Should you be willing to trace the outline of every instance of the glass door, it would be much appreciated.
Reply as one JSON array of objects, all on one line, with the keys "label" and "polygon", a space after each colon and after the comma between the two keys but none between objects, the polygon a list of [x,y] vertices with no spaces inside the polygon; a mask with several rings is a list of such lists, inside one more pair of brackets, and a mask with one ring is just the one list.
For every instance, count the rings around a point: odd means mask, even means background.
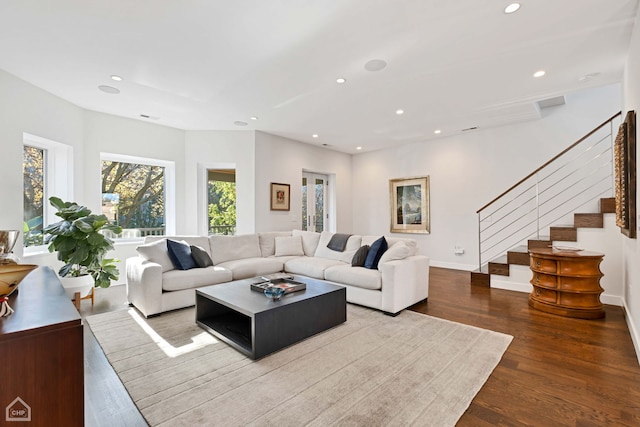
[{"label": "glass door", "polygon": [[326,175],[303,172],[302,183],[302,229],[304,230],[320,232],[324,231],[328,220],[327,201],[327,184],[328,180]]}]

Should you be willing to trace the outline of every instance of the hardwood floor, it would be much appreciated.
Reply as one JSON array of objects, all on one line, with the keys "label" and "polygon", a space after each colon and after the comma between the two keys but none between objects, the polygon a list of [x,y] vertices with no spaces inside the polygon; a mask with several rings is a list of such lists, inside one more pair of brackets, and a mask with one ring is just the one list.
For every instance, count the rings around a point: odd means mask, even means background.
[{"label": "hardwood floor", "polygon": [[606,318],[597,320],[586,320],[565,318],[537,311],[528,306],[528,294],[468,285],[469,273],[431,267],[429,302],[413,306],[412,310],[433,316],[509,334],[515,337],[503,358],[459,422],[458,426],[640,426],[640,370],[622,308],[613,306],[605,306]]},{"label": "hardwood floor", "polygon": [[[640,368],[621,307],[605,306],[606,318],[597,320],[569,319],[537,311],[528,306],[528,294],[517,292],[470,286],[468,272],[431,267],[429,302],[412,306],[412,310],[433,316],[509,334],[515,337],[503,358],[459,422],[457,426],[572,426],[581,427],[604,426],[640,426]],[[85,330],[85,409],[87,426],[145,426],[145,422],[137,410],[103,354],[88,326]],[[98,290],[95,306],[83,300],[81,311],[82,316],[127,308],[124,286]]]}]

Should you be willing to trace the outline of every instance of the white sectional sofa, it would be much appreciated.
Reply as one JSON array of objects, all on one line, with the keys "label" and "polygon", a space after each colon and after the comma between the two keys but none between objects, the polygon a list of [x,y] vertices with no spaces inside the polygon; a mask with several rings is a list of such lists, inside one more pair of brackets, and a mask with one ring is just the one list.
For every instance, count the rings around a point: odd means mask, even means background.
[{"label": "white sectional sofa", "polygon": [[[352,266],[353,256],[363,245],[370,245],[382,236],[350,235],[342,252],[327,248],[334,233],[293,230],[289,232],[269,232],[246,235],[228,236],[148,236],[138,250],[140,255],[126,260],[126,281],[128,301],[146,317],[195,304],[195,288],[280,272],[319,279],[346,287],[348,302],[370,307],[394,315],[413,304],[428,299],[429,257],[418,254],[415,239],[385,237],[388,247],[379,260],[377,269]],[[210,256],[213,266],[183,270],[175,268],[167,254],[166,239],[185,242],[189,245],[200,247]]]}]

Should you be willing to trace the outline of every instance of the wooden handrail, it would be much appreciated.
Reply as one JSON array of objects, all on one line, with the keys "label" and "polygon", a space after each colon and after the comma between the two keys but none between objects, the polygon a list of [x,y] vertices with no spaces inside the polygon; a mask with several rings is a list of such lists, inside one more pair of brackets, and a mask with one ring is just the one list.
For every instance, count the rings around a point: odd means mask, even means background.
[{"label": "wooden handrail", "polygon": [[571,145],[538,168],[532,172],[505,191],[488,203],[475,212],[478,214],[501,198],[505,195],[524,182],[540,171],[548,165],[579,144],[610,122],[617,117],[621,115],[621,110],[608,119]]}]

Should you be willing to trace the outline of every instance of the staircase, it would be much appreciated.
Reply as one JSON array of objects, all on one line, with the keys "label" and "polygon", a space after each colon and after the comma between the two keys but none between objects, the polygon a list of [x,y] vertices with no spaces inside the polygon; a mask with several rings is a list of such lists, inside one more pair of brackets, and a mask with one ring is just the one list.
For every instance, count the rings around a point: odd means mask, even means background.
[{"label": "staircase", "polygon": [[614,140],[622,114],[618,112],[477,211],[478,217],[478,269],[471,272],[471,285],[490,286],[491,275],[509,276],[510,265],[529,265],[529,248],[547,247],[556,242],[577,242],[577,228],[603,228],[603,214],[615,213],[613,151]]},{"label": "staircase", "polygon": [[528,250],[534,248],[547,247],[551,246],[555,242],[576,242],[578,228],[603,228],[603,215],[606,213],[615,213],[615,198],[601,198],[599,202],[599,213],[574,213],[573,225],[555,226],[550,226],[550,235],[527,240],[527,244],[523,245],[517,246],[507,251],[505,255],[496,258],[490,261],[484,266],[483,270],[471,271],[471,285],[490,287],[490,279],[491,275],[510,276],[510,265],[529,265],[529,255]]}]

